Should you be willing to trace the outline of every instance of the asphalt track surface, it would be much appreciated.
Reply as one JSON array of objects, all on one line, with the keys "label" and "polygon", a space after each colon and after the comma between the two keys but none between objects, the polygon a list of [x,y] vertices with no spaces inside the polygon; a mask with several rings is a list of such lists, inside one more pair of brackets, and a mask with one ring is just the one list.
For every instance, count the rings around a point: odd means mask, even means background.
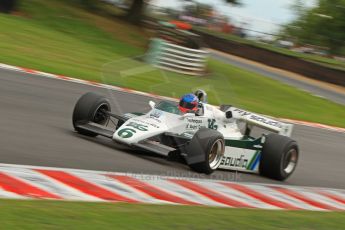
[{"label": "asphalt track surface", "polygon": [[238,67],[244,69],[261,74],[263,76],[282,82],[291,86],[298,87],[296,88],[302,89],[314,95],[325,98],[332,101],[340,104],[345,105],[345,94],[343,94],[311,84],[307,82],[292,78],[287,77],[280,73],[270,71],[264,68],[241,61],[228,55],[226,57],[219,54],[211,51],[211,56],[216,59],[221,61]]},{"label": "asphalt track surface", "polygon": [[168,160],[156,155],[143,152],[137,152],[116,144],[109,139],[101,137],[93,138],[84,137],[74,132],[71,122],[71,117],[74,105],[78,98],[84,93],[91,91],[98,92],[110,98],[115,112],[145,111],[149,109],[148,102],[151,98],[120,92],[112,91],[95,87],[6,70],[0,70],[0,159],[0,163],[18,164],[107,171],[191,177],[232,180],[243,182],[274,183],[282,183],[290,185],[315,186],[337,188],[345,188],[345,134],[301,126],[295,126],[293,137],[299,142],[301,153],[299,164],[294,174],[286,182],[279,182],[251,174],[219,170],[210,176],[193,173],[186,165],[181,162]]}]

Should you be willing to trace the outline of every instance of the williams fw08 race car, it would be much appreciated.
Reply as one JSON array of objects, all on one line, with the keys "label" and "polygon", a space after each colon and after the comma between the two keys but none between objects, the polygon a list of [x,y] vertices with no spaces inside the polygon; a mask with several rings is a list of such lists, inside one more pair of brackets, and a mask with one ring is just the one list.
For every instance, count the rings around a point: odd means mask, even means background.
[{"label": "williams fw08 race car", "polygon": [[[250,112],[228,105],[223,105],[218,108],[201,100],[198,104],[198,112],[182,113],[177,103],[169,101],[161,101],[157,104],[152,101],[148,102],[151,108],[147,113],[134,113],[116,114],[111,112],[110,100],[96,93],[90,92],[80,97],[75,106],[73,114],[73,125],[75,130],[81,134],[94,137],[98,135],[110,138],[116,142],[135,148],[166,156],[175,155],[181,156],[191,169],[200,173],[210,174],[217,169],[223,169],[257,173],[276,180],[286,180],[295,170],[299,156],[299,149],[297,143],[290,138],[293,126],[261,115]],[[258,137],[254,138],[252,134],[253,127],[258,127],[263,130]]]}]

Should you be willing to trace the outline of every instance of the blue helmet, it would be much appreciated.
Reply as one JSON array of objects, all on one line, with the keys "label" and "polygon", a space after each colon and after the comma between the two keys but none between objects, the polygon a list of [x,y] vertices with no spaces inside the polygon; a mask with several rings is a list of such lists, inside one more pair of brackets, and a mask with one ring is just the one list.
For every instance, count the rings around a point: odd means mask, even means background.
[{"label": "blue helmet", "polygon": [[179,104],[179,106],[178,106],[181,112],[185,113],[189,111],[197,111],[198,107],[199,100],[197,96],[191,93],[189,94],[187,94],[181,97]]}]

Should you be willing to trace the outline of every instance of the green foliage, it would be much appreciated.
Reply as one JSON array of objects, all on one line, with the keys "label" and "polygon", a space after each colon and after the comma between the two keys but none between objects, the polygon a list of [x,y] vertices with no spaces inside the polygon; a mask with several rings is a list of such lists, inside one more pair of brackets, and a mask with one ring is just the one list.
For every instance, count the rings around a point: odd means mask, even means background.
[{"label": "green foliage", "polygon": [[[214,9],[212,5],[211,4],[203,3],[193,0],[188,1],[186,0],[186,2],[189,2],[193,4],[187,4],[184,6],[184,10],[188,15],[204,19],[208,19],[210,14],[211,14]],[[240,0],[224,0],[225,2],[235,6],[239,6],[242,4]]]},{"label": "green foliage", "polygon": [[317,6],[312,8],[305,8],[301,2],[302,1],[297,1],[292,8],[296,12],[297,19],[286,26],[285,33],[293,37],[297,38],[299,42],[328,47],[332,54],[340,54],[345,55],[342,50],[345,46],[345,0],[319,0]]},{"label": "green foliage", "polygon": [[18,0],[0,0],[0,12],[9,13],[13,11],[16,7],[18,2],[16,1]]},{"label": "green foliage", "polygon": [[213,10],[213,6],[208,4],[198,2],[194,2],[194,4],[185,5],[184,8],[184,12],[190,16],[191,16],[204,19],[208,19],[209,17],[209,16]]},{"label": "green foliage", "polygon": [[100,1],[96,0],[79,0],[82,5],[86,8],[91,10],[95,10],[97,7],[97,3]]}]

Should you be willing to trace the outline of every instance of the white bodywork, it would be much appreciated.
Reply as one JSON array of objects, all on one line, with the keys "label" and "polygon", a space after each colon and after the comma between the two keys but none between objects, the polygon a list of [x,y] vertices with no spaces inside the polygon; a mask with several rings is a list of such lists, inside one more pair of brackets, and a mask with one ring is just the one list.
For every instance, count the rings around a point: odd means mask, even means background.
[{"label": "white bodywork", "polygon": [[[243,121],[249,126],[257,126],[273,132],[279,133],[281,135],[290,136],[292,131],[292,125],[283,123],[269,118],[233,107],[231,107],[226,111],[231,111],[232,117],[226,119],[226,113],[211,105],[207,104],[202,104],[204,113],[201,117],[191,113],[189,114],[180,115],[160,110],[156,108],[154,103],[150,102],[151,109],[148,113],[139,116],[132,114],[125,114],[129,119],[114,133],[113,140],[129,145],[133,145],[145,140],[163,133],[170,133],[191,139],[196,132],[202,127],[214,129],[223,134],[225,140],[240,140],[244,137],[238,125],[238,121]],[[259,153],[261,151],[248,149],[226,146],[224,155],[220,168],[254,172],[258,171]]]}]

